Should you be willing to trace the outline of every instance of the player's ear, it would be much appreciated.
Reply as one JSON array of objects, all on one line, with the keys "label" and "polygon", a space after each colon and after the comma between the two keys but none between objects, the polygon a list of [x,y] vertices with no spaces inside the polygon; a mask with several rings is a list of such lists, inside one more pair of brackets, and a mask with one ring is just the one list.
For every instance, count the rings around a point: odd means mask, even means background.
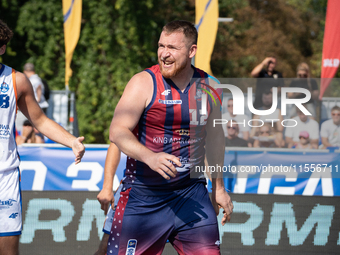
[{"label": "player's ear", "polygon": [[6,49],[6,45],[4,45],[0,47],[0,55],[3,55],[5,53]]},{"label": "player's ear", "polygon": [[194,44],[192,45],[191,46],[189,52],[189,58],[193,58],[195,55],[197,51],[197,46],[198,45]]}]

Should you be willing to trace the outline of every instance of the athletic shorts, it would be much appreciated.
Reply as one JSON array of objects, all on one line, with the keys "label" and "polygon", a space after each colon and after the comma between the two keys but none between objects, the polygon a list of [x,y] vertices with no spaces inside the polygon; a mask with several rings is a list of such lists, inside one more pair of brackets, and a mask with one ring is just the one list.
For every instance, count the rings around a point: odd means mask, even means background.
[{"label": "athletic shorts", "polygon": [[107,212],[107,213],[104,224],[103,228],[103,232],[107,234],[110,234],[111,229],[114,216],[116,207],[118,203],[120,197],[120,193],[122,188],[122,184],[120,184],[116,192],[115,191],[114,200],[114,209],[112,209],[112,206],[110,206]]},{"label": "athletic shorts", "polygon": [[179,254],[192,255],[190,254],[211,255],[220,254],[219,243],[219,236],[217,218],[204,183],[198,183],[181,190],[163,192],[149,193],[145,195],[145,189],[140,189],[135,186],[126,190],[121,191],[121,197],[117,205],[110,236],[108,244],[107,254],[131,255],[150,254],[155,255],[162,254],[167,238]]},{"label": "athletic shorts", "polygon": [[22,204],[20,182],[20,174],[19,169],[0,172],[0,236],[10,236],[21,235],[22,227]]}]

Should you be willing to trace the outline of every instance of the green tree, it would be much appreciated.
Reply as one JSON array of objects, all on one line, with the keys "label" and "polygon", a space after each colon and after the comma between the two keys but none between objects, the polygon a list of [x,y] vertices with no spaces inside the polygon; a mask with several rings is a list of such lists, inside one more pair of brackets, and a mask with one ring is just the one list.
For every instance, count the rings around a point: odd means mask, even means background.
[{"label": "green tree", "polygon": [[234,22],[220,25],[212,59],[212,65],[213,71],[216,75],[224,77],[250,77],[251,70],[266,57],[274,54],[278,60],[278,70],[282,71],[285,77],[296,77],[296,66],[303,61],[309,62],[316,77],[321,67],[321,57],[319,60],[320,44],[323,26],[321,21],[324,20],[325,12],[319,10],[320,5],[324,9],[326,1],[304,1],[296,0],[286,1],[282,0],[274,1],[255,0],[243,1],[230,0],[224,1],[220,4],[220,16],[224,17],[227,16],[234,18]]},{"label": "green tree", "polygon": [[[28,57],[28,55],[24,49],[24,41],[22,37],[18,33],[14,33],[13,38],[7,46],[6,53],[5,55],[0,56],[0,61],[8,65],[13,67],[18,70],[22,70],[23,62],[22,64],[23,59]],[[18,17],[20,10],[21,6],[27,1],[9,0],[0,0],[0,19],[4,21],[14,32],[17,25]]]},{"label": "green tree", "polygon": [[[195,22],[195,1],[169,0],[160,1],[152,0],[103,0],[99,1],[83,0],[82,22],[80,38],[74,53],[72,63],[73,75],[70,80],[70,89],[76,93],[79,130],[86,138],[86,143],[108,143],[109,128],[115,107],[129,79],[136,73],[152,65],[157,63],[157,42],[163,25],[171,20],[180,19]],[[252,69],[268,55],[276,55],[278,59],[278,70],[282,71],[285,77],[295,77],[295,70],[298,63],[305,61],[309,63],[314,77],[319,77],[321,68],[321,58],[324,22],[327,0],[280,0],[276,1],[254,0],[219,0],[220,17],[234,17],[233,23],[220,23],[211,63],[215,77],[248,77]],[[0,0],[0,15],[15,31],[14,38],[8,46],[8,50],[1,60],[20,71],[25,62],[29,61],[34,63],[39,74],[48,81],[52,89],[64,89],[65,60],[62,5],[62,1],[26,0]]]},{"label": "green tree", "polygon": [[[85,136],[87,143],[103,143],[108,142],[109,128],[115,107],[128,81],[133,75],[149,66],[157,63],[157,42],[162,26],[167,22],[174,19],[194,19],[194,9],[193,2],[174,0],[167,0],[160,3],[154,0],[143,0],[139,1],[127,0],[107,0],[97,1],[83,0],[81,33],[79,42],[74,53],[71,65],[73,71],[73,75],[70,80],[70,89],[76,92],[78,120],[80,133]],[[39,74],[48,81],[53,89],[64,89],[64,44],[62,7],[61,2],[46,2],[42,0],[32,0],[27,2],[21,7],[16,31],[25,41],[24,48],[28,56],[25,60],[21,60],[21,65],[28,61],[34,63]]]},{"label": "green tree", "polygon": [[54,89],[64,89],[64,48],[63,25],[63,19],[61,2],[50,1],[32,0],[26,2],[20,9],[17,26],[15,31],[25,40],[24,48],[26,52],[27,58],[22,58],[22,65],[27,62],[32,62],[36,67],[37,73],[43,78],[49,81],[49,86]]}]

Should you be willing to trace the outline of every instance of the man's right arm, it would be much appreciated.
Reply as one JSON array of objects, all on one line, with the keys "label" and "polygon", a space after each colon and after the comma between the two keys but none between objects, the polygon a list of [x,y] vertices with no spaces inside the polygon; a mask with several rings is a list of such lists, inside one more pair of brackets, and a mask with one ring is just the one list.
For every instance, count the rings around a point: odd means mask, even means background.
[{"label": "man's right arm", "polygon": [[178,158],[172,155],[165,153],[155,153],[140,143],[132,132],[136,126],[145,108],[151,101],[153,93],[153,81],[151,75],[146,72],[142,72],[137,74],[130,80],[125,89],[123,94],[116,107],[114,116],[110,128],[110,141],[116,144],[120,150],[130,157],[145,163],[153,170],[157,172],[166,179],[169,179],[176,176],[177,171],[175,167],[170,161],[171,161],[180,166],[182,166]]},{"label": "man's right arm", "polygon": [[97,198],[98,200],[101,205],[101,209],[105,211],[103,212],[106,214],[108,210],[110,204],[114,207],[114,205],[113,182],[116,171],[120,161],[120,157],[121,153],[119,149],[115,144],[111,143],[108,148],[105,162],[103,187],[99,194],[98,193]]},{"label": "man's right arm", "polygon": [[262,69],[266,69],[264,68],[267,67],[269,63],[272,59],[271,57],[268,57],[266,58],[252,70],[251,75],[253,78],[257,78],[259,75]]}]

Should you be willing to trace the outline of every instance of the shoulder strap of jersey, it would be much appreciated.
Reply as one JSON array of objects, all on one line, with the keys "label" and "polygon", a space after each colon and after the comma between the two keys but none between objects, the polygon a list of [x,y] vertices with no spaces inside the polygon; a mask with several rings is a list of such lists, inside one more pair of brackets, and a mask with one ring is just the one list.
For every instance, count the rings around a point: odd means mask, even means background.
[{"label": "shoulder strap of jersey", "polygon": [[13,88],[15,93],[16,105],[16,114],[18,110],[18,97],[17,93],[16,78],[16,73],[15,69],[12,68],[12,78]]}]

